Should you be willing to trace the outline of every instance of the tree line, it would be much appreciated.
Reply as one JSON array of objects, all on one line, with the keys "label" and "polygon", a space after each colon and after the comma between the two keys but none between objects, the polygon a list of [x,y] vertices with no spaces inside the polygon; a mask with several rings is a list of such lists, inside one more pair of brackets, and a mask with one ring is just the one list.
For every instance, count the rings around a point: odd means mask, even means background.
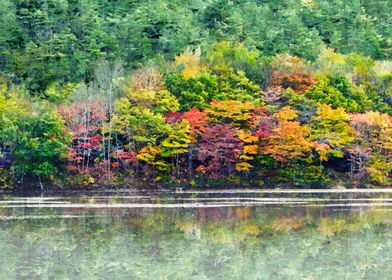
[{"label": "tree line", "polygon": [[353,53],[344,55],[329,49],[324,49],[313,63],[287,53],[266,57],[240,43],[221,41],[204,48],[186,49],[172,60],[155,60],[131,71],[107,61],[99,61],[94,68],[94,78],[89,82],[55,84],[47,89],[48,97],[33,97],[24,86],[12,84],[3,78],[0,99],[0,141],[2,145],[3,163],[8,155],[8,167],[3,166],[2,178],[3,184],[33,181],[41,185],[52,184],[81,186],[96,185],[118,185],[142,183],[153,185],[233,185],[272,186],[281,185],[304,186],[321,186],[330,184],[387,185],[391,184],[392,127],[391,108],[392,65],[390,61],[375,61],[369,57]]}]

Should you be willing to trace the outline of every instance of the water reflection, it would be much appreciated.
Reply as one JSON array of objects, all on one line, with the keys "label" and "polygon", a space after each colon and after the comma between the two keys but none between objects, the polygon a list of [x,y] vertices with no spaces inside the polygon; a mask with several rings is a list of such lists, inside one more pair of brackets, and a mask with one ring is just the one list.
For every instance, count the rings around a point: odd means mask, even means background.
[{"label": "water reflection", "polygon": [[[388,204],[392,197],[390,193],[373,194],[365,193],[325,193],[321,194],[287,193],[183,193],[179,194],[167,193],[122,193],[108,197],[104,196],[20,197],[4,197],[0,202],[0,279],[390,279],[392,254],[392,211]],[[340,206],[324,207],[333,204]]]}]

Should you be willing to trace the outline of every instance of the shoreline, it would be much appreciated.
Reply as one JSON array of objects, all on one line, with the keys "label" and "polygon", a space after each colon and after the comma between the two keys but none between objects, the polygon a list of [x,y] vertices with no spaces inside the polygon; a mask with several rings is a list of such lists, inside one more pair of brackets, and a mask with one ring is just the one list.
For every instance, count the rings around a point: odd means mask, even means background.
[{"label": "shoreline", "polygon": [[105,196],[110,196],[114,194],[141,193],[170,193],[193,194],[233,194],[254,193],[277,194],[312,194],[335,193],[392,193],[392,187],[376,188],[338,188],[334,187],[328,188],[271,188],[267,189],[253,188],[249,187],[245,188],[234,187],[225,189],[221,188],[204,188],[200,187],[184,188],[151,187],[136,188],[134,187],[91,187],[89,188],[55,188],[46,190],[34,189],[29,189],[25,190],[21,189],[4,189],[0,190],[0,195],[13,195],[17,196],[24,195],[59,195],[59,194],[75,196],[93,194],[99,194]]}]

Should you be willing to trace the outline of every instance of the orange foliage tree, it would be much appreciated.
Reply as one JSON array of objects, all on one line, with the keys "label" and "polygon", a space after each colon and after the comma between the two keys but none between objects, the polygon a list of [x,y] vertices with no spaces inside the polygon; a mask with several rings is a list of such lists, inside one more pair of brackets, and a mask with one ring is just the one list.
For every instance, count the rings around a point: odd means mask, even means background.
[{"label": "orange foliage tree", "polygon": [[296,122],[297,112],[289,107],[284,107],[271,117],[276,121],[271,131],[270,135],[267,136],[263,142],[262,149],[263,154],[272,156],[277,161],[281,163],[286,163],[290,160],[303,157],[311,150],[312,144],[307,138],[310,132],[309,128],[302,126],[297,120]]}]

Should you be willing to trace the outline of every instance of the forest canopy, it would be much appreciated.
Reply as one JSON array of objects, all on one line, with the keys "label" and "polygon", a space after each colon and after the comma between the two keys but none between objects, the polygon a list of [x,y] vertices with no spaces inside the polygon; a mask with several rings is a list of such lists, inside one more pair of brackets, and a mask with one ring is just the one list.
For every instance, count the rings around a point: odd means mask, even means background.
[{"label": "forest canopy", "polygon": [[390,186],[392,178],[392,5],[391,1],[324,0],[282,1],[237,0],[233,1],[183,1],[153,0],[149,1],[101,0],[74,1],[70,0],[2,0],[0,6],[0,185],[7,186],[35,182],[40,185],[80,186],[136,184],[212,186],[216,185],[287,186],[324,186],[340,184]]}]

